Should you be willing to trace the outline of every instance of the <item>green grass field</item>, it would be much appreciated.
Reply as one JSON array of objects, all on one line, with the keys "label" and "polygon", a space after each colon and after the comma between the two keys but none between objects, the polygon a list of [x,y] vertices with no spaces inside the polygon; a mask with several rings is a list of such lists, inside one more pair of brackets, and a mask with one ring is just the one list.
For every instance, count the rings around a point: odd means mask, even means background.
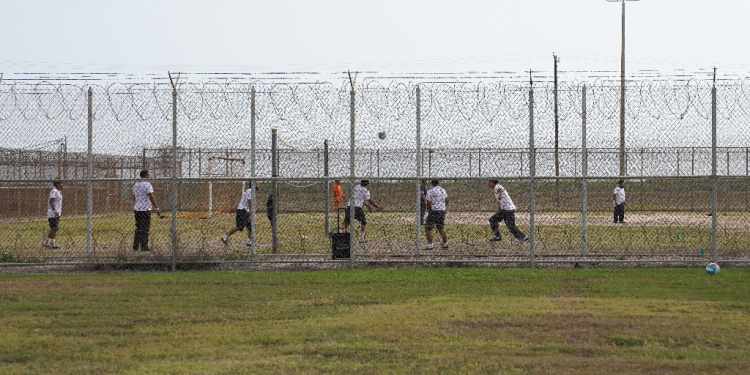
[{"label": "green grass field", "polygon": [[224,272],[26,276],[0,275],[0,374],[165,373],[275,374],[280,373],[473,373],[628,374],[702,373],[747,374],[750,368],[750,269],[725,269],[717,276],[707,276],[702,269],[621,270],[447,269],[356,269],[337,271],[232,273]]}]

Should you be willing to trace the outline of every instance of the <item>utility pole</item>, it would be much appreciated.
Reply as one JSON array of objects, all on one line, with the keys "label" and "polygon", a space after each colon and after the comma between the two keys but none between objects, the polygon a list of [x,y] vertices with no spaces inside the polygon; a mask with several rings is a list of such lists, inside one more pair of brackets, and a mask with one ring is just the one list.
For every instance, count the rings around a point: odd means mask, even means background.
[{"label": "utility pole", "polygon": [[[554,64],[554,128],[555,138],[554,145],[555,167],[555,176],[559,178],[559,128],[558,105],[558,81],[557,74],[559,58],[553,52]],[[556,207],[559,207],[560,201],[559,183],[559,179],[555,179],[556,198],[556,202],[555,200]]]},{"label": "utility pole", "polygon": [[622,40],[621,47],[621,81],[620,114],[620,148],[619,152],[620,164],[620,176],[626,176],[625,149],[625,1],[640,1],[638,0],[606,0],[609,2],[622,2],[622,31],[621,36]]}]

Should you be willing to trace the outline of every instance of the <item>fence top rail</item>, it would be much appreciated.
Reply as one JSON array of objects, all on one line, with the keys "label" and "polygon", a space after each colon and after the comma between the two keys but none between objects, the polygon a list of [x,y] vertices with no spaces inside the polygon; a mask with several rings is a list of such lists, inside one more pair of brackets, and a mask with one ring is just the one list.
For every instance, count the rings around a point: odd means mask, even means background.
[{"label": "fence top rail", "polygon": [[[494,152],[528,152],[529,147],[463,147],[459,148],[439,147],[421,147],[420,150],[434,153],[437,152],[475,152],[479,151]],[[226,154],[248,152],[253,150],[249,148],[219,148],[215,149],[197,148],[186,148],[178,147],[178,153],[187,153],[187,152],[207,154]],[[656,146],[652,147],[625,147],[626,151],[642,151],[664,152],[664,150],[711,150],[712,146]],[[358,147],[355,152],[415,152],[416,148],[374,148]],[[586,147],[587,152],[605,151],[609,152],[614,151],[620,152],[618,147]],[[750,146],[746,147],[740,146],[719,146],[716,150],[739,150],[743,151],[750,150]],[[166,146],[162,148],[143,148],[145,152],[157,151],[164,152],[165,150],[171,153],[172,146]],[[572,151],[581,152],[582,147],[558,147],[557,149],[561,151]],[[329,147],[329,151],[338,152],[342,151],[349,152],[349,148],[339,148]],[[537,151],[544,151],[555,150],[555,147],[533,147]],[[272,148],[256,148],[254,152],[270,152]],[[278,152],[302,152],[296,150],[279,148]],[[0,148],[0,151],[11,151],[15,152],[19,149],[4,149]],[[56,152],[46,151],[44,152],[58,153]],[[318,151],[323,152],[323,148]],[[304,151],[305,154],[310,151]],[[151,158],[156,156],[147,156]],[[139,155],[133,155],[139,157]]]},{"label": "fence top rail", "polygon": [[[483,176],[479,177],[453,176],[419,176],[399,177],[369,176],[354,176],[354,180],[362,180],[396,182],[403,181],[415,181],[423,179],[438,179],[442,181],[487,181],[491,179],[496,179],[508,181],[527,181],[531,180],[540,181],[571,180],[602,181],[623,178],[629,181],[648,180],[670,180],[711,179],[712,175],[671,176],[635,175],[622,177],[614,175],[602,176],[589,176],[585,177],[577,176],[524,176],[520,175],[508,176]],[[346,182],[351,176],[328,176],[326,177],[251,177],[239,178],[235,177],[215,178],[176,178],[176,182],[246,182],[250,180],[261,182],[321,182],[339,180]],[[95,182],[99,183],[110,182],[132,182],[144,180],[137,178],[80,178],[78,179],[60,179],[59,181],[66,183],[76,183]],[[35,183],[44,184],[51,184],[51,179],[0,179],[0,183],[7,184]],[[746,179],[750,177],[745,175],[716,175],[720,179]],[[145,180],[154,183],[164,183],[173,181],[173,178],[165,177],[163,178],[150,178]]]}]

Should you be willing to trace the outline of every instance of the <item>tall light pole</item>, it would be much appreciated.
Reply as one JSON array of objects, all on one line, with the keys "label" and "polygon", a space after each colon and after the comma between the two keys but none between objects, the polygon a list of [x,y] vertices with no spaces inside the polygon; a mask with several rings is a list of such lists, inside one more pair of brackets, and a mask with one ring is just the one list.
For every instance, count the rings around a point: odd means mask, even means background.
[{"label": "tall light pole", "polygon": [[625,153],[625,1],[637,1],[639,0],[606,0],[609,2],[622,2],[622,34],[621,57],[621,86],[620,109],[620,148],[619,152],[620,166],[620,176],[625,176],[626,172]]}]

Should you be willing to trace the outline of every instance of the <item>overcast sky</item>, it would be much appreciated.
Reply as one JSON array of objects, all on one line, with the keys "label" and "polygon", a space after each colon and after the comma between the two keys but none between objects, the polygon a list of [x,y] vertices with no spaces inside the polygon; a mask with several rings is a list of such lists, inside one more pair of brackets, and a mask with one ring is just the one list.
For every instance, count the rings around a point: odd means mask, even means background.
[{"label": "overcast sky", "polygon": [[[560,71],[620,71],[621,4],[598,0],[370,1],[342,0],[301,1],[177,0],[84,1],[0,0],[3,17],[0,23],[0,72],[10,79],[23,72],[65,73],[99,72],[152,73],[171,71],[204,72],[291,72],[310,71],[326,73],[361,70],[388,73],[445,72],[552,71],[554,51],[561,57]],[[750,41],[750,1],[744,0],[644,0],[626,2],[627,69],[635,74],[643,70],[707,72],[716,65],[723,74],[750,76]]]}]

